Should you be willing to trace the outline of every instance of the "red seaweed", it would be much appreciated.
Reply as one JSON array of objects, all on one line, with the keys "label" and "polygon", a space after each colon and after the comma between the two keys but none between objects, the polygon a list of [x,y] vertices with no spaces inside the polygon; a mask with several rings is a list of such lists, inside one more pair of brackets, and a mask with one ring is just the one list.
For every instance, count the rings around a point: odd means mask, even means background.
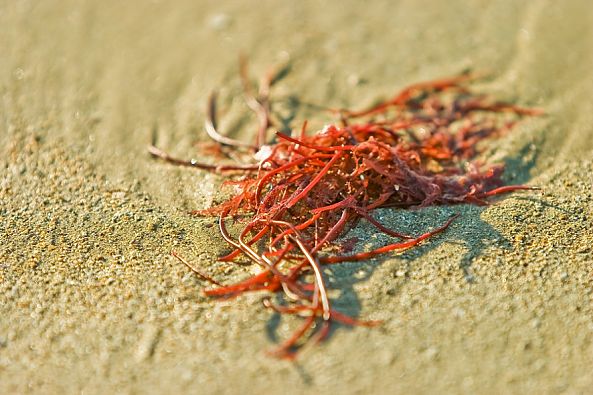
[{"label": "red seaweed", "polygon": [[[246,100],[259,121],[254,144],[228,138],[217,131],[215,93],[209,99],[206,132],[221,148],[255,154],[256,160],[248,163],[207,163],[177,159],[151,145],[150,154],[172,164],[233,175],[233,185],[239,192],[220,205],[192,212],[197,215],[218,215],[220,233],[233,250],[219,261],[230,262],[244,256],[263,269],[260,273],[235,284],[223,285],[194,267],[174,252],[174,256],[215,287],[204,291],[206,295],[218,298],[236,297],[246,292],[261,291],[279,294],[280,305],[273,303],[267,296],[263,305],[279,314],[297,315],[304,318],[302,325],[286,340],[270,353],[276,357],[293,358],[304,345],[326,339],[332,324],[374,326],[379,322],[358,320],[335,310],[329,297],[323,271],[323,266],[342,262],[366,260],[391,252],[409,249],[446,230],[459,215],[454,215],[441,225],[420,235],[413,236],[389,227],[372,216],[374,210],[387,207],[412,208],[463,203],[485,205],[491,197],[519,190],[538,189],[523,185],[504,185],[501,165],[482,166],[472,161],[480,152],[480,141],[508,133],[521,117],[542,114],[541,110],[521,107],[508,103],[492,101],[486,96],[472,93],[468,85],[475,77],[466,73],[456,77],[415,84],[403,89],[390,100],[360,111],[333,110],[341,119],[310,135],[306,133],[307,123],[289,134],[276,130],[276,141],[265,145],[269,129],[273,127],[269,94],[277,75],[272,71],[263,79],[257,95],[248,80],[246,61],[241,61],[241,74]],[[351,251],[354,237],[340,243],[339,238],[361,220],[366,220],[379,231],[397,240],[374,250],[346,255],[331,255],[329,247],[334,246],[340,251]],[[249,217],[239,236],[232,236],[226,229],[225,220],[238,215]],[[514,119],[502,118],[499,113],[510,113]]]}]

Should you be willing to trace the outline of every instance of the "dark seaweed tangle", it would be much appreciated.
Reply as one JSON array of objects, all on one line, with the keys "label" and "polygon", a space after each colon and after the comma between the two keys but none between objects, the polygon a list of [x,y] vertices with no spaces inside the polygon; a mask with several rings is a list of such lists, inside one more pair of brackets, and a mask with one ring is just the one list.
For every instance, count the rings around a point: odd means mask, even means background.
[{"label": "dark seaweed tangle", "polygon": [[[206,295],[218,298],[231,298],[247,292],[261,291],[280,294],[275,303],[267,296],[263,304],[278,313],[300,316],[303,321],[291,336],[269,353],[277,357],[294,358],[303,347],[326,339],[332,324],[374,326],[380,322],[359,320],[334,310],[322,267],[348,261],[368,260],[378,255],[409,249],[444,231],[458,215],[453,216],[441,225],[420,235],[408,235],[386,226],[373,217],[373,210],[387,207],[412,208],[463,203],[486,205],[491,197],[519,190],[537,189],[523,185],[503,185],[503,165],[482,165],[474,160],[480,152],[480,142],[507,134],[523,116],[539,115],[542,111],[495,101],[486,96],[473,93],[468,87],[474,78],[467,73],[451,78],[415,84],[404,89],[391,99],[363,111],[331,110],[340,120],[314,133],[308,133],[306,121],[300,129],[286,133],[276,132],[274,143],[264,144],[269,130],[273,128],[269,91],[278,74],[273,72],[266,74],[257,93],[248,81],[246,63],[242,62],[241,72],[247,103],[257,116],[258,126],[253,145],[221,135],[216,128],[216,95],[210,97],[206,130],[220,152],[231,150],[256,159],[249,162],[208,164],[192,160],[179,160],[152,145],[149,150],[152,155],[171,163],[231,175],[226,184],[235,193],[230,199],[211,208],[195,211],[194,215],[219,216],[220,233],[234,250],[219,260],[227,263],[247,258],[262,268],[259,273],[238,283],[223,285],[191,265],[177,254],[173,254],[215,287],[203,291]],[[329,252],[346,232],[362,219],[394,239],[393,243],[369,251],[346,255],[336,255]],[[247,218],[241,233],[232,237],[224,222],[237,217]]]}]

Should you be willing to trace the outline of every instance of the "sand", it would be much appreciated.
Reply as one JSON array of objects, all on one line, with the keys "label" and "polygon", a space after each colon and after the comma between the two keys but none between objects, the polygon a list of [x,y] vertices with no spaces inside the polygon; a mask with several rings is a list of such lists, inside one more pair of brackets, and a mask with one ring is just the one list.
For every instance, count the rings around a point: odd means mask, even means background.
[{"label": "sand", "polygon": [[[593,208],[592,202],[593,146],[593,13],[588,1],[376,1],[369,4],[355,1],[216,1],[1,1],[0,11],[0,394],[44,393],[380,393],[592,393],[593,383]],[[174,248],[211,275],[230,283],[253,271],[216,262],[216,257],[228,250],[211,219],[190,217],[188,210],[205,207],[217,199],[221,177],[157,163],[145,151],[151,141],[179,156],[192,157],[195,141],[205,141],[203,109],[209,92],[218,87],[223,110],[221,128],[232,135],[247,139],[255,123],[241,99],[236,60],[240,52],[250,57],[252,74],[261,76],[271,64],[290,64],[290,72],[272,91],[278,113],[297,122],[309,117],[319,126],[326,120],[305,103],[362,108],[412,82],[452,75],[467,68],[491,74],[475,88],[499,98],[545,109],[548,115],[522,123],[512,134],[487,146],[482,160],[508,164],[507,182],[542,186],[543,192],[515,193],[488,207],[459,206],[410,211],[385,210],[379,215],[389,225],[420,233],[458,211],[463,215],[448,231],[416,249],[381,260],[345,264],[327,272],[332,287],[341,289],[335,306],[347,313],[385,321],[378,329],[338,327],[326,343],[306,351],[296,363],[271,359],[263,352],[291,333],[296,321],[280,320],[262,307],[260,293],[221,303],[200,295],[206,285],[168,254]],[[363,224],[353,231],[375,245],[386,241]]]}]

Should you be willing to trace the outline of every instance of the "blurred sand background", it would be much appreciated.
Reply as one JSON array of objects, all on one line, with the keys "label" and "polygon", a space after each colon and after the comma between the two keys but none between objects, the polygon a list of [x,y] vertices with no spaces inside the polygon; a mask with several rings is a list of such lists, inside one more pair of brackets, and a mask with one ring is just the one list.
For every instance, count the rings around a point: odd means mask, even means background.
[{"label": "blurred sand background", "polygon": [[[589,1],[173,1],[11,1],[0,1],[0,394],[39,393],[380,393],[593,393],[593,203],[593,10]],[[518,104],[543,107],[548,115],[523,122],[512,134],[488,145],[482,160],[508,163],[507,181],[542,186],[544,193],[516,193],[487,208],[464,206],[434,208],[412,212],[383,210],[382,221],[419,234],[459,210],[463,215],[447,232],[412,250],[388,259],[346,264],[327,272],[332,287],[344,289],[337,297],[337,307],[347,313],[385,321],[378,329],[339,327],[327,342],[303,354],[296,364],[269,358],[263,352],[291,333],[296,321],[280,320],[261,306],[261,294],[250,295],[228,302],[215,302],[199,294],[205,285],[168,254],[172,248],[225,283],[245,277],[251,267],[236,268],[214,260],[227,249],[211,219],[190,217],[187,211],[208,206],[217,196],[219,177],[151,161],[145,149],[151,140],[179,157],[195,156],[194,142],[207,139],[202,127],[207,93],[220,88],[222,129],[236,136],[249,136],[255,123],[242,99],[236,60],[241,52],[250,57],[252,76],[262,75],[271,64],[288,63],[291,71],[273,90],[276,112],[286,119],[328,121],[302,102],[360,108],[387,97],[408,83],[452,75],[468,68],[492,74],[475,89]],[[353,231],[375,246],[386,241],[363,224]]]}]

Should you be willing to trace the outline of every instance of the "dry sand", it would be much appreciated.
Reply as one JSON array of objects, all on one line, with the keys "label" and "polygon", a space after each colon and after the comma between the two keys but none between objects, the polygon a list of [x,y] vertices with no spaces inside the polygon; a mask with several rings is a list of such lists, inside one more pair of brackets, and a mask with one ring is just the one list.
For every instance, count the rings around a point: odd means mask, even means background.
[{"label": "dry sand", "polygon": [[[593,393],[593,217],[592,194],[593,154],[593,12],[589,1],[337,1],[330,3],[314,1],[0,1],[0,393],[378,393]],[[508,182],[542,186],[544,193],[516,193],[487,208],[465,206],[436,208],[414,212],[382,211],[384,222],[419,232],[439,223],[454,210],[464,214],[447,232],[416,249],[385,260],[342,265],[327,273],[334,287],[343,289],[336,306],[345,312],[385,322],[379,329],[338,328],[329,341],[303,354],[296,364],[269,358],[262,352],[290,333],[292,321],[280,321],[260,305],[261,295],[249,295],[230,302],[213,302],[199,293],[205,285],[168,254],[173,247],[215,277],[229,281],[243,277],[251,268],[233,269],[214,260],[227,249],[211,219],[192,218],[187,211],[207,206],[217,195],[219,177],[153,162],[145,151],[154,134],[160,146],[178,155],[191,157],[195,140],[205,140],[202,111],[209,91],[219,87],[225,109],[223,129],[247,137],[254,123],[241,100],[236,61],[240,51],[250,56],[253,74],[262,74],[269,65],[287,61],[292,70],[274,89],[277,110],[285,117],[320,119],[303,102],[359,108],[386,97],[408,83],[450,75],[469,67],[493,75],[477,88],[500,98],[544,108],[548,115],[522,123],[512,134],[489,145],[483,160],[508,163]],[[354,233],[372,234],[363,224]],[[370,244],[385,240],[366,236]]]}]

